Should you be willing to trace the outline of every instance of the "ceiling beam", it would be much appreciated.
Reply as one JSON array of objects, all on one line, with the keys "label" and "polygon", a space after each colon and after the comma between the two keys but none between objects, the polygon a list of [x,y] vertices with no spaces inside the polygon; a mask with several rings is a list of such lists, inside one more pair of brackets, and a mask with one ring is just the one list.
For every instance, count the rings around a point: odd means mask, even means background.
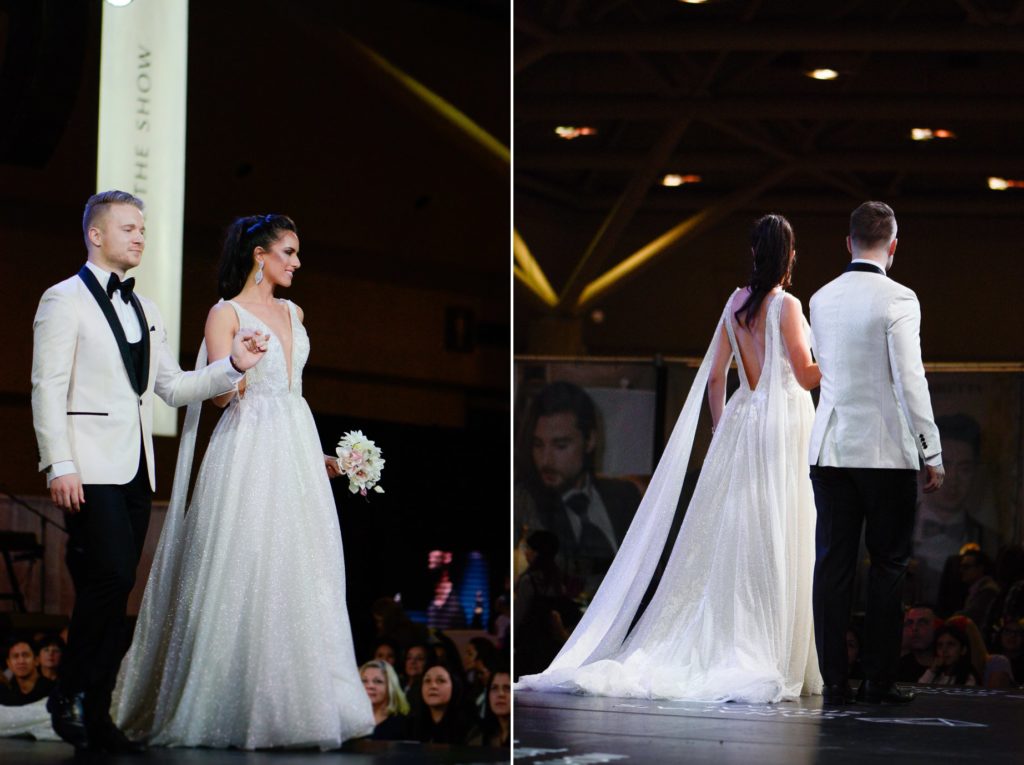
[{"label": "ceiling beam", "polygon": [[1013,26],[982,26],[977,24],[905,21],[872,22],[846,21],[842,23],[761,20],[755,25],[737,24],[733,21],[670,23],[660,19],[657,23],[629,24],[605,24],[568,30],[553,36],[549,41],[552,53],[639,52],[709,52],[718,50],[777,52],[807,51],[890,52],[983,52],[1024,50],[1024,30]]},{"label": "ceiling beam", "polygon": [[[910,146],[906,152],[865,151],[816,153],[801,156],[798,161],[803,165],[825,171],[898,172],[931,175],[991,174],[1006,177],[1024,176],[1024,155],[992,153],[951,153],[952,146]],[[521,147],[516,154],[516,171],[581,171],[632,172],[645,158],[640,152],[579,150],[574,147],[566,147],[566,151],[534,151]],[[660,172],[688,173],[740,172],[766,169],[773,161],[760,152],[719,151],[678,152],[668,157]]]},{"label": "ceiling beam", "polygon": [[587,285],[580,295],[573,309],[577,315],[602,297],[617,289],[657,258],[672,249],[723,221],[736,211],[760,197],[765,191],[775,186],[792,173],[792,168],[784,165],[764,176],[759,181],[747,185],[725,198],[719,199],[662,234]]},{"label": "ceiling beam", "polygon": [[[899,215],[912,215],[926,217],[1020,218],[1024,203],[1024,192],[1011,190],[1006,192],[980,191],[976,194],[912,195],[903,192],[903,196],[883,197]],[[736,212],[761,214],[772,210],[791,216],[803,214],[849,214],[854,206],[849,197],[822,193],[811,190],[775,191],[741,204],[736,208]],[[649,195],[639,215],[665,214],[683,215],[704,209],[721,199],[720,193],[684,187],[679,189]],[[582,213],[605,211],[615,200],[614,196],[600,194],[574,199],[574,208]],[[529,193],[525,189],[517,188],[517,194]]]},{"label": "ceiling beam", "polygon": [[679,97],[670,100],[645,97],[614,97],[595,95],[532,96],[521,94],[517,96],[514,115],[517,123],[542,121],[554,124],[579,124],[585,121],[609,120],[627,117],[632,120],[667,120],[691,113],[698,119],[743,120],[778,120],[801,119],[826,120],[859,120],[863,122],[904,121],[917,125],[940,121],[1024,122],[1024,101],[1016,95],[996,96],[978,96],[952,93],[933,96],[894,96],[826,95],[809,93],[805,96],[780,95],[770,96]]},{"label": "ceiling beam", "polygon": [[575,303],[587,281],[597,274],[607,257],[615,248],[636,212],[641,206],[666,160],[676,148],[690,121],[689,117],[675,121],[666,128],[657,142],[631,170],[632,175],[626,187],[618,197],[585,251],[580,258],[559,296],[559,307],[564,308]]}]

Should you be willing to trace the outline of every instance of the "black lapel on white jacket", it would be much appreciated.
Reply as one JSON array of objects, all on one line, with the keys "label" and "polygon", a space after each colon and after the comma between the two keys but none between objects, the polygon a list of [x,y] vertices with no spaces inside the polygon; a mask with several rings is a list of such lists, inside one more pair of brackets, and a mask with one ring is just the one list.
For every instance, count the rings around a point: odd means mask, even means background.
[{"label": "black lapel on white jacket", "polygon": [[[139,384],[126,335],[109,298],[95,276],[87,266],[83,265],[78,274],[96,300],[108,323],[115,337],[128,376],[134,390],[140,395],[144,389]],[[143,347],[148,358],[148,338],[145,337],[147,333],[143,332],[145,345]]]}]

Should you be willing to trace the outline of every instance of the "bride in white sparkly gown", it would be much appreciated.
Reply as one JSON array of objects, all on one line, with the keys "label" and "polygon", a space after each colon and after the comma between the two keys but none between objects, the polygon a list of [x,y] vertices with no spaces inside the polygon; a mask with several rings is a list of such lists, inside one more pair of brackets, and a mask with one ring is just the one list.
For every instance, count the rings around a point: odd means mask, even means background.
[{"label": "bride in white sparkly gown", "polygon": [[237,220],[229,230],[220,277],[220,294],[236,299],[220,303],[211,311],[199,364],[228,354],[222,340],[240,326],[265,332],[267,355],[226,398],[229,402],[214,431],[200,469],[191,502],[185,507],[199,407],[189,408],[181,444],[172,499],[148,581],[132,645],[122,665],[111,713],[128,736],[157,745],[256,748],[278,746],[336,748],[346,739],[372,734],[375,718],[358,674],[346,604],[343,550],[329,476],[337,476],[337,465],[323,455],[311,411],[302,396],[301,373],[310,349],[300,310],[291,302],[272,298],[275,286],[289,287],[298,264],[298,241],[292,221],[284,216],[257,216]]},{"label": "bride in white sparkly gown", "polygon": [[[794,255],[792,229],[782,216],[768,215],[756,222],[752,238],[754,269],[750,287],[734,292],[727,302],[710,347],[659,464],[628,533],[587,612],[559,654],[544,673],[521,677],[515,689],[572,692],[609,696],[717,701],[774,702],[822,692],[814,645],[811,594],[814,559],[815,510],[808,472],[807,444],[814,413],[809,391],[821,378],[810,354],[808,329],[797,300],[786,293]],[[633,628],[630,629],[666,541],[679,498],[706,385],[715,430],[698,482],[656,593]],[[741,385],[725,404],[725,379],[731,358],[736,360]],[[752,314],[743,310],[753,294]]]}]

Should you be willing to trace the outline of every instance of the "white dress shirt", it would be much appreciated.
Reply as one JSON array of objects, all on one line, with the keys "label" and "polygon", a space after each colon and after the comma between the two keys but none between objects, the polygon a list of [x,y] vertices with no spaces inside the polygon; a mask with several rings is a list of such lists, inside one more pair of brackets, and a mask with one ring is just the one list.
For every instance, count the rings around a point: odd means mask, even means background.
[{"label": "white dress shirt", "polygon": [[[142,329],[134,309],[130,302],[126,302],[119,296],[109,297],[124,331],[128,343],[135,343],[142,339]],[[95,276],[104,292],[106,292],[112,272],[107,271],[90,261],[86,261],[86,265]]]}]

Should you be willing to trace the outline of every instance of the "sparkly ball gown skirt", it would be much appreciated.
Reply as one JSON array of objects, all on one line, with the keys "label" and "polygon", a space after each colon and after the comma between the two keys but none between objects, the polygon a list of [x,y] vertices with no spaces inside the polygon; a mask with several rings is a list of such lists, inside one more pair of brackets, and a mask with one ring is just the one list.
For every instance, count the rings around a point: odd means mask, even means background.
[{"label": "sparkly ball gown skirt", "polygon": [[232,402],[217,424],[200,469],[191,501],[184,512],[179,474],[171,506],[148,582],[132,646],[122,666],[114,703],[114,720],[130,735],[155,745],[257,748],[274,746],[335,748],[348,739],[373,733],[373,712],[358,674],[346,604],[343,550],[334,501],[312,415],[301,393],[301,371],[309,352],[309,341],[291,303],[292,359],[286,359],[281,343],[259,319],[233,302],[241,325],[272,334],[265,358],[247,374],[245,396]]}]

